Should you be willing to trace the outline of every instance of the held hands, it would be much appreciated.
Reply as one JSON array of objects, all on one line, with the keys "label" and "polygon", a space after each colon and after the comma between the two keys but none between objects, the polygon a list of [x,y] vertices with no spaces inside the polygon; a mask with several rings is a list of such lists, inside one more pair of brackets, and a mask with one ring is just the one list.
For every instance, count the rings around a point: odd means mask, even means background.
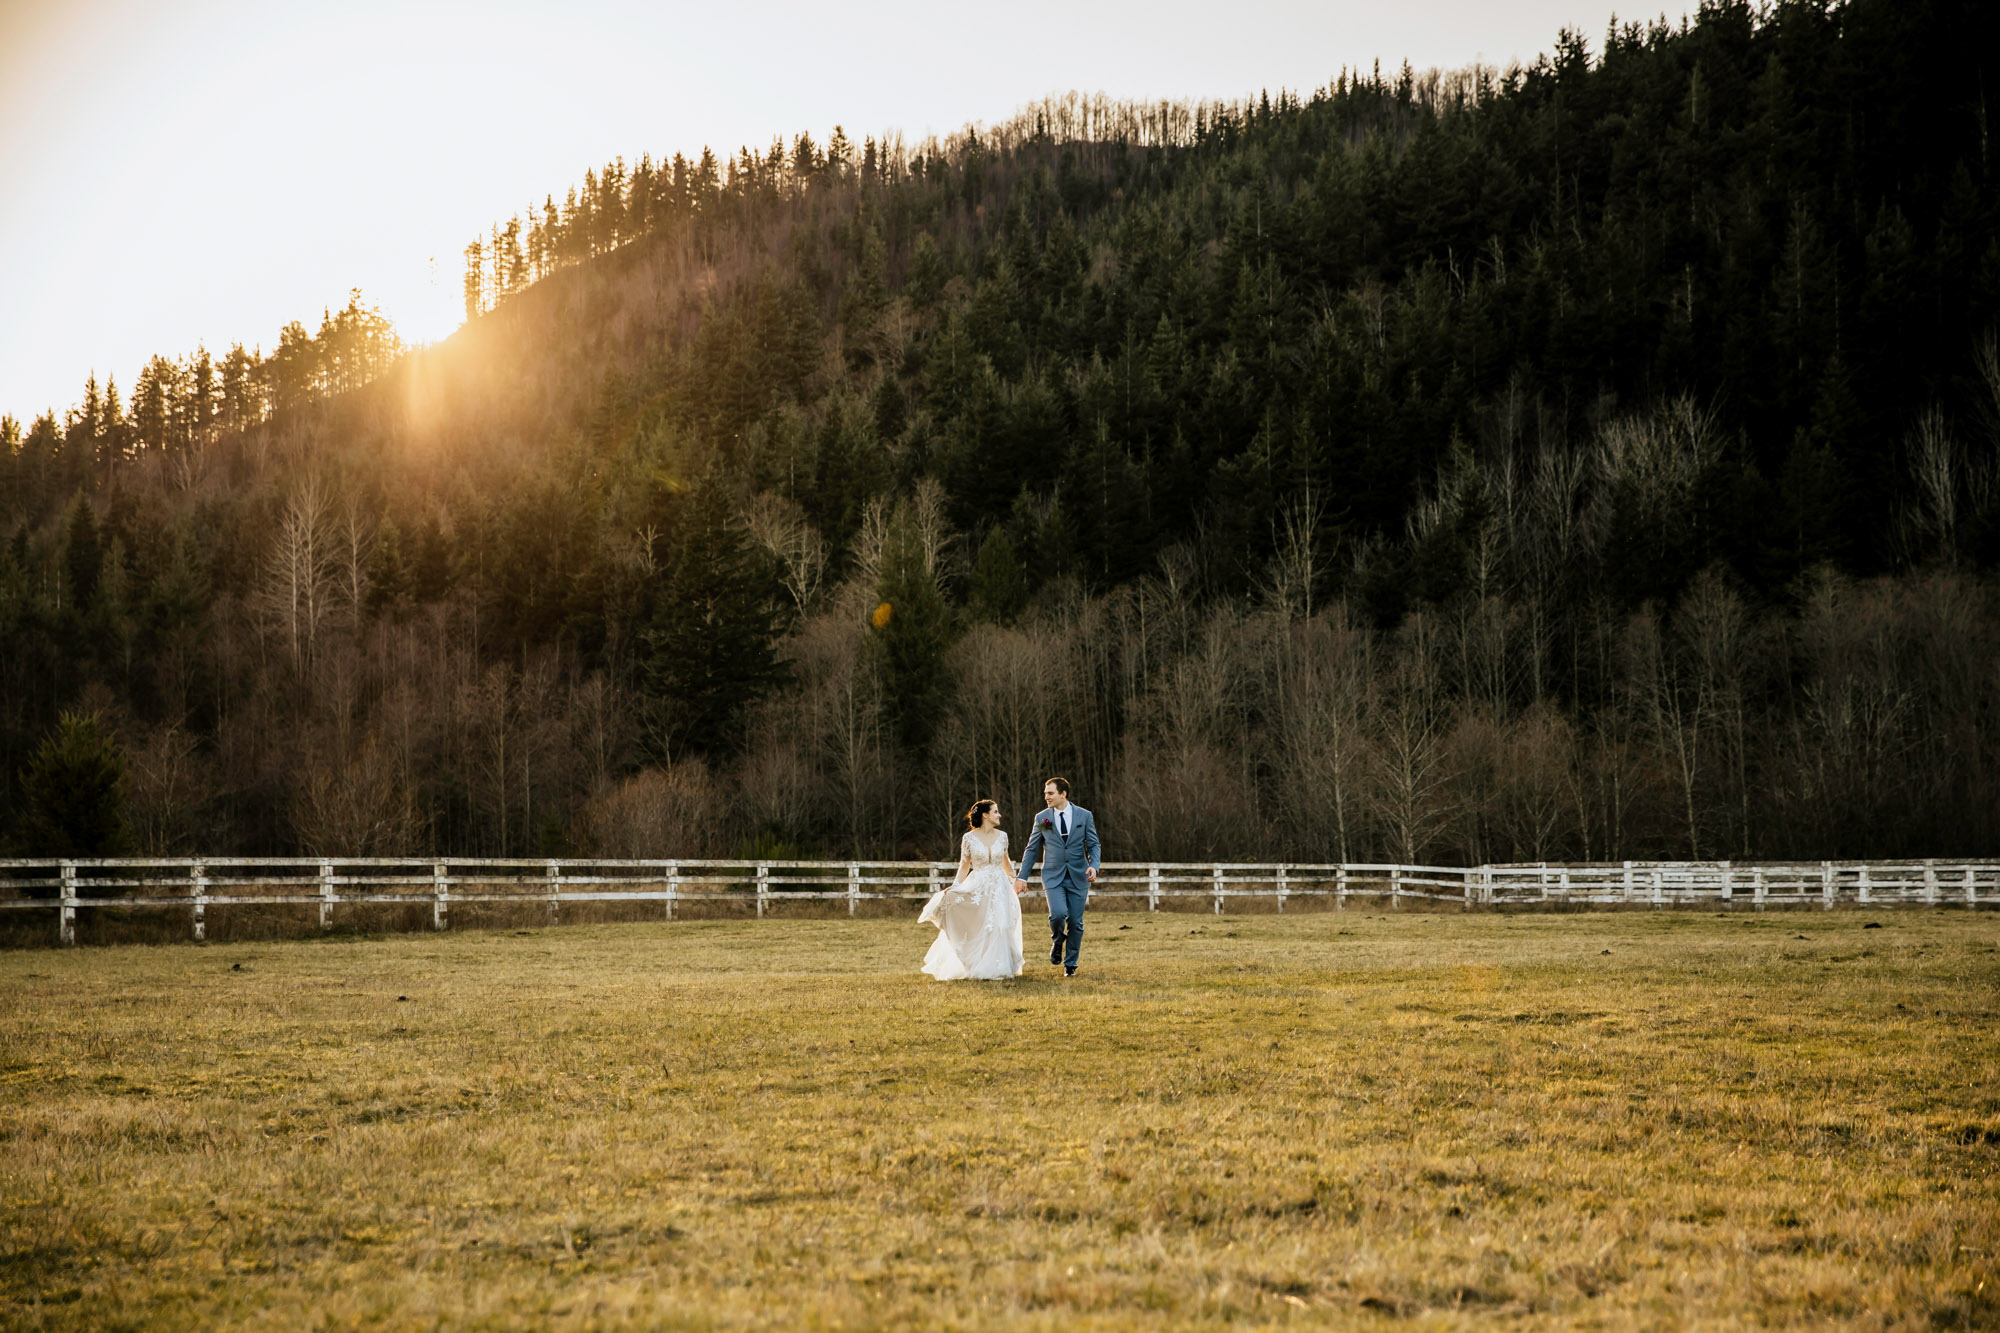
[{"label": "held hands", "polygon": [[1025,881],[1016,878],[1013,885],[1015,893],[1019,896],[1025,893],[1028,887]]}]

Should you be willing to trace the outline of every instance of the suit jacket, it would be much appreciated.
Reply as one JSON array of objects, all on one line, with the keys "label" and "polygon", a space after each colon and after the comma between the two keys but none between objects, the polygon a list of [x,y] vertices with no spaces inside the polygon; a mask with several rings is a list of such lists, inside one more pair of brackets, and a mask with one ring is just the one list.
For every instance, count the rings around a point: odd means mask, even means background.
[{"label": "suit jacket", "polygon": [[1086,870],[1100,867],[1100,843],[1091,812],[1073,803],[1068,808],[1069,834],[1066,839],[1055,831],[1055,812],[1045,809],[1036,813],[1032,833],[1023,854],[1019,876],[1024,880],[1030,877],[1038,862],[1041,867],[1041,878],[1046,888],[1059,889],[1067,883],[1087,888]]}]

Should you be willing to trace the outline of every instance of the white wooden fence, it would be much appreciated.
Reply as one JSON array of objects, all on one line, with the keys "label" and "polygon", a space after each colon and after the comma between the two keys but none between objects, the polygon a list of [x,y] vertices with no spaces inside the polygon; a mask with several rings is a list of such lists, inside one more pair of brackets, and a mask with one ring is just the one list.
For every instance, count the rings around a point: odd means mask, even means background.
[{"label": "white wooden fence", "polygon": [[[194,939],[204,939],[209,907],[252,905],[316,909],[320,927],[332,927],[339,906],[428,904],[434,929],[445,929],[454,903],[540,904],[553,925],[563,902],[660,902],[669,918],[679,904],[738,903],[761,915],[783,902],[844,900],[851,915],[864,900],[924,900],[956,871],[951,862],[507,859],[122,858],[97,860],[0,860],[0,911],[55,911],[62,943],[74,944],[77,911],[91,908],[188,910]],[[1632,905],[1749,907],[1854,905],[2000,906],[2000,862],[1630,862],[1583,864],[1547,863],[1450,867],[1373,864],[1105,863],[1092,898],[1144,899],[1146,910],[1195,899],[1220,914],[1231,900],[1272,899],[1281,913],[1289,899],[1322,899],[1344,909],[1350,897],[1449,901],[1464,908]]]}]

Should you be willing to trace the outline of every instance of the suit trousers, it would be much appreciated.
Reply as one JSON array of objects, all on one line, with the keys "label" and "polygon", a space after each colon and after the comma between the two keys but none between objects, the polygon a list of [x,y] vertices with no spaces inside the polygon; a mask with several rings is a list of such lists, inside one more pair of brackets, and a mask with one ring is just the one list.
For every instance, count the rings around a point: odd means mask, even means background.
[{"label": "suit trousers", "polygon": [[1066,967],[1077,967],[1084,928],[1083,918],[1088,898],[1089,883],[1067,872],[1059,883],[1043,882],[1048,900],[1051,932],[1053,940],[1065,942],[1064,962]]}]

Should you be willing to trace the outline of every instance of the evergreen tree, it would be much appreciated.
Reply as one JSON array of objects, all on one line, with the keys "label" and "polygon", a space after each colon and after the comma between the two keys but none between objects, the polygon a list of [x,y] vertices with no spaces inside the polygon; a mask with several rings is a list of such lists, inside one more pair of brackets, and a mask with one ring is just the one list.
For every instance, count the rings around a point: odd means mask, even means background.
[{"label": "evergreen tree", "polygon": [[79,613],[87,610],[97,590],[103,566],[104,554],[94,507],[87,498],[78,494],[73,503],[67,526],[64,562],[70,605]]},{"label": "evergreen tree", "polygon": [[415,603],[431,603],[442,599],[449,590],[452,566],[451,545],[444,532],[438,512],[433,508],[426,513],[423,525],[419,532],[414,557],[410,563],[409,592]]},{"label": "evergreen tree", "polygon": [[400,531],[393,518],[384,517],[377,529],[368,567],[367,606],[370,612],[396,614],[409,604],[411,580],[401,549]]},{"label": "evergreen tree", "polygon": [[953,616],[940,590],[908,501],[899,501],[888,524],[877,588],[877,605],[871,619],[879,671],[897,738],[907,748],[920,752],[928,743],[940,717],[948,673],[944,658],[954,636]]},{"label": "evergreen tree", "polygon": [[65,712],[28,762],[21,779],[22,807],[13,840],[20,855],[39,857],[95,857],[123,855],[131,846],[126,823],[124,761],[99,715]]},{"label": "evergreen tree", "polygon": [[1012,623],[1025,607],[1028,595],[1026,572],[1004,527],[996,525],[989,532],[980,547],[968,586],[968,609],[974,618],[1005,625]]},{"label": "evergreen tree", "polygon": [[481,240],[475,240],[468,244],[464,252],[465,270],[462,286],[464,314],[468,323],[476,319],[487,309],[485,263],[486,246]]},{"label": "evergreen tree", "polygon": [[221,375],[221,423],[224,429],[241,432],[262,421],[264,409],[257,382],[258,359],[237,342],[224,359]]},{"label": "evergreen tree", "polygon": [[782,587],[731,520],[726,494],[713,481],[688,490],[656,489],[653,528],[665,536],[655,555],[658,568],[646,593],[640,640],[640,674],[648,702],[654,748],[668,761],[685,754],[719,755],[739,747],[748,708],[784,675],[775,650],[781,623]]},{"label": "evergreen tree", "polygon": [[215,416],[216,375],[212,358],[204,346],[198,346],[191,368],[187,403],[189,411],[189,437],[192,442],[205,443],[210,425]]},{"label": "evergreen tree", "polygon": [[132,429],[137,449],[142,453],[149,450],[164,452],[168,447],[176,394],[177,368],[164,357],[156,355],[143,368],[134,388],[132,403]]}]

